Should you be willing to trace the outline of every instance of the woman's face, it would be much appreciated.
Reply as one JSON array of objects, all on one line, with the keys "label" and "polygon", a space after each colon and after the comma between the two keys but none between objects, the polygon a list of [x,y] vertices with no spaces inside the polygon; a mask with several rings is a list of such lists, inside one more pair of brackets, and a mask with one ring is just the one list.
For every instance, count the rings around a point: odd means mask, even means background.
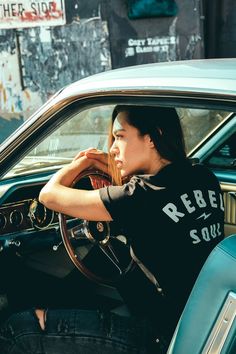
[{"label": "woman's face", "polygon": [[110,152],[114,157],[117,167],[120,170],[122,178],[123,177],[134,174],[143,173],[150,173],[150,156],[152,143],[150,142],[150,138],[147,134],[143,136],[140,135],[138,129],[128,123],[126,118],[128,113],[124,112],[120,112],[114,121],[113,126],[113,133],[114,141],[110,149]]}]

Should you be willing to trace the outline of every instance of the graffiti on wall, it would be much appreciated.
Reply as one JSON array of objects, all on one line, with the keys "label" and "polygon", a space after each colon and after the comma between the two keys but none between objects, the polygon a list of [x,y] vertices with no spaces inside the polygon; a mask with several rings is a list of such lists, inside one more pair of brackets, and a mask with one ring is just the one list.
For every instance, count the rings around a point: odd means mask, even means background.
[{"label": "graffiti on wall", "polygon": [[38,100],[37,97],[33,96],[27,88],[22,91],[21,82],[20,72],[19,67],[19,58],[16,43],[16,37],[11,30],[1,30],[0,33],[0,114],[8,114],[17,116],[25,111],[26,115],[30,113],[33,109],[34,105],[42,104],[42,100]]},{"label": "graffiti on wall", "polygon": [[127,46],[125,50],[125,57],[133,56],[138,55],[142,55],[145,53],[155,53],[158,55],[159,61],[166,61],[176,59],[170,53],[176,53],[176,49],[178,45],[179,40],[178,36],[156,36],[154,37],[150,37],[138,39],[130,38],[127,41]]},{"label": "graffiti on wall", "polygon": [[11,32],[10,30],[2,30],[0,38],[0,143],[15,130],[20,125],[24,122],[24,117],[26,117],[34,110],[35,105],[42,105],[42,100],[38,100],[36,96],[26,89],[22,91],[20,83],[20,76],[17,51],[16,49],[15,36],[10,36]]}]

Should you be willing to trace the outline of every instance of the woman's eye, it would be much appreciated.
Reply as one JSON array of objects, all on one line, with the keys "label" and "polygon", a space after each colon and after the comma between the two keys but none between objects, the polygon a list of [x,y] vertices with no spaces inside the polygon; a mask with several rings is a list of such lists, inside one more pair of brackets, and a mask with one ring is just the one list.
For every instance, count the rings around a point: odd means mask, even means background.
[{"label": "woman's eye", "polygon": [[117,139],[121,139],[123,136],[120,134],[116,134],[115,138]]}]

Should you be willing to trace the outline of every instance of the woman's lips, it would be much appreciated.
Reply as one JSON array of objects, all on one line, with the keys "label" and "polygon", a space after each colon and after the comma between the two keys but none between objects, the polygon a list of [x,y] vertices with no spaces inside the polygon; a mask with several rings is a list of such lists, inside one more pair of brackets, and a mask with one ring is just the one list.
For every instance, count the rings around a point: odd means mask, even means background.
[{"label": "woman's lips", "polygon": [[120,168],[122,165],[122,161],[120,160],[115,160],[117,167],[118,168]]}]

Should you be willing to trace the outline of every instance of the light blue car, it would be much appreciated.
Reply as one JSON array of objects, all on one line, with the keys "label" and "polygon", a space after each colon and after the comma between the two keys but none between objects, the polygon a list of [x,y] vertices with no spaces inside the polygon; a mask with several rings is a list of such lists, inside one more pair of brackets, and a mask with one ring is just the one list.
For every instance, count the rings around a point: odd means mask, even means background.
[{"label": "light blue car", "polygon": [[[107,151],[107,139],[111,114],[115,104],[146,105],[175,107],[180,118],[184,133],[186,146],[189,157],[198,160],[209,167],[219,179],[223,192],[225,207],[225,240],[213,251],[200,274],[177,327],[168,352],[176,354],[225,353],[236,353],[235,331],[236,297],[236,59],[210,59],[150,64],[130,67],[109,71],[86,78],[71,84],[59,91],[0,145],[0,316],[9,310],[28,305],[33,306],[40,295],[45,300],[45,304],[66,305],[67,300],[72,305],[77,306],[80,302],[76,285],[82,279],[91,283],[91,290],[110,307],[122,306],[122,300],[113,286],[114,282],[132,269],[133,263],[128,256],[129,251],[126,238],[119,234],[111,224],[101,225],[103,238],[99,238],[84,219],[82,228],[78,220],[51,211],[38,202],[39,191],[55,171],[71,161],[77,152],[92,146]],[[92,188],[94,181],[100,186],[110,182],[108,178],[98,172],[79,177],[78,184],[85,188]],[[23,261],[33,283],[25,282],[25,275],[14,277],[17,273],[15,267],[19,258]],[[117,250],[115,256],[111,253],[110,248],[103,245],[109,240]],[[86,261],[96,256],[96,250],[102,250],[98,263]],[[4,266],[10,258],[12,265],[11,269]],[[43,289],[34,284],[44,284]],[[123,258],[119,263],[116,258]]]}]

